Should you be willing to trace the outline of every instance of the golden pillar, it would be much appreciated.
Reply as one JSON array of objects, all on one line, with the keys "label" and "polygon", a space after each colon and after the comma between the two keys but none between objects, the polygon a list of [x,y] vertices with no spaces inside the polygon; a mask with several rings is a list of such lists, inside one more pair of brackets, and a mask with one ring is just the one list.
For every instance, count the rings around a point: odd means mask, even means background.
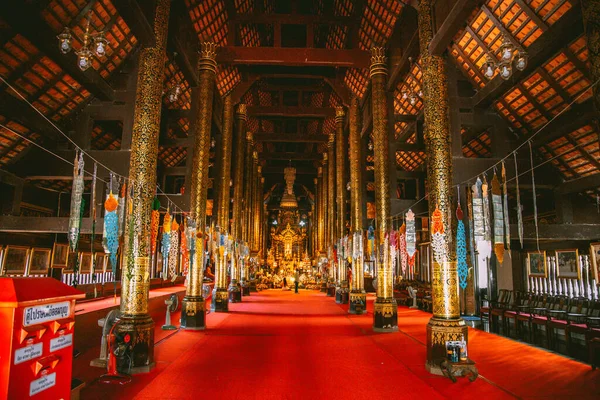
[{"label": "golden pillar", "polygon": [[362,314],[367,312],[366,307],[366,293],[364,289],[364,251],[363,228],[363,188],[361,144],[361,139],[359,125],[359,106],[357,97],[352,97],[349,112],[349,124],[350,182],[351,192],[350,196],[351,220],[351,232],[353,232],[352,243],[352,278],[350,284],[349,313],[354,314]]},{"label": "golden pillar", "polygon": [[321,193],[320,194],[319,179],[314,177],[315,192],[314,193],[314,206],[312,214],[312,224],[311,224],[313,235],[312,248],[313,260],[317,260],[319,252],[319,225],[318,223],[320,215],[319,214],[319,201]]},{"label": "golden pillar", "polygon": [[198,61],[199,79],[199,91],[198,110],[195,125],[190,194],[190,217],[196,226],[196,249],[190,264],[186,294],[182,302],[181,327],[190,330],[201,330],[205,328],[205,301],[202,290],[204,273],[204,239],[206,224],[206,207],[209,178],[209,155],[212,120],[213,90],[216,73],[216,45],[212,43],[202,43]]},{"label": "golden pillar", "polygon": [[343,107],[339,106],[336,110],[335,124],[336,130],[336,171],[337,219],[336,234],[335,239],[338,246],[337,268],[338,286],[336,292],[336,302],[340,304],[347,304],[349,299],[349,293],[346,268],[346,257],[342,257],[341,241],[345,233],[346,221],[346,192],[345,173],[346,164],[345,160],[347,156],[344,151],[345,147],[344,132],[344,119],[345,113]]},{"label": "golden pillar", "polygon": [[[323,174],[324,168],[323,166],[318,168],[318,177],[317,175],[318,183],[318,244],[318,248],[319,258],[323,255],[325,251],[324,238],[324,230],[326,217],[325,216],[324,207],[325,191],[326,189],[324,185]],[[325,163],[325,161],[322,162]]]},{"label": "golden pillar", "polygon": [[121,313],[118,331],[124,335],[129,335],[131,339],[130,343],[132,350],[132,372],[147,372],[154,367],[154,323],[148,312],[148,297],[150,281],[150,221],[153,199],[156,189],[156,173],[161,113],[166,41],[170,8],[170,0],[159,0],[156,5],[156,13],[154,22],[155,46],[142,49],[140,53],[135,105],[129,176],[129,184],[132,189],[130,212],[127,218],[124,253],[125,261],[122,273]]},{"label": "golden pillar", "polygon": [[236,122],[235,127],[234,147],[235,151],[234,159],[233,180],[233,209],[232,232],[236,245],[236,250],[232,256],[231,261],[231,281],[229,287],[229,302],[235,302],[242,301],[242,290],[240,285],[241,277],[241,271],[243,267],[244,260],[240,253],[242,243],[243,185],[244,149],[244,140],[246,132],[247,110],[246,105],[242,103],[238,105],[235,115]]},{"label": "golden pillar", "polygon": [[336,203],[335,199],[336,193],[335,182],[336,170],[335,172],[336,165],[334,156],[335,148],[335,133],[329,133],[328,152],[328,165],[327,172],[328,189],[327,214],[328,220],[327,245],[330,250],[331,257],[329,258],[330,282],[330,287],[335,287],[337,282],[337,261],[333,249],[335,248],[336,228],[335,221],[336,223]]},{"label": "golden pillar", "polygon": [[391,254],[389,242],[390,196],[390,189],[388,172],[389,158],[388,112],[386,90],[387,70],[385,49],[381,47],[374,47],[371,51],[372,55],[370,69],[372,96],[373,131],[374,145],[375,198],[376,202],[376,219],[377,227],[376,234],[377,290],[377,298],[374,305],[374,330],[382,332],[397,331],[397,306],[393,294],[393,274]]},{"label": "golden pillar", "polygon": [[253,139],[252,132],[246,132],[246,142],[244,160],[244,180],[243,201],[242,224],[242,240],[249,245],[249,228],[250,208],[252,180],[252,169],[253,163],[252,159]]},{"label": "golden pillar", "polygon": [[[233,122],[233,106],[231,97],[228,93],[223,100],[223,122],[221,150],[221,159],[219,164],[218,181],[219,190],[217,194],[217,228],[221,235],[229,235],[229,229],[230,182]],[[213,292],[211,306],[211,310],[217,312],[228,312],[228,291],[227,278],[228,262],[227,257],[221,256],[217,258],[217,264],[215,270],[215,285]],[[229,254],[230,257],[233,261],[234,256],[234,252]]]},{"label": "golden pillar", "polygon": [[260,210],[260,201],[259,197],[261,178],[262,166],[258,165],[258,154],[255,150],[253,153],[254,171],[255,175],[253,191],[253,195],[252,226],[252,250],[256,257],[258,257],[259,250],[259,232]]},{"label": "golden pillar", "polygon": [[[427,154],[427,177],[429,186],[428,197],[430,217],[437,206],[442,214],[442,223],[447,239],[452,233],[450,217],[452,213],[451,206],[452,166],[448,111],[448,91],[444,57],[430,55],[428,49],[433,36],[433,25],[430,0],[420,1],[418,18],[422,68],[423,72],[424,113],[425,131],[424,136]],[[427,369],[433,373],[441,374],[438,361],[446,356],[445,341],[467,340],[467,327],[460,317],[459,302],[458,276],[453,246],[449,246],[449,240],[445,240],[444,252],[447,260],[440,264],[434,259],[432,277],[432,301],[433,315],[427,327]]]},{"label": "golden pillar", "polygon": [[264,177],[262,177],[262,166],[258,164],[257,169],[257,174],[258,178],[256,183],[255,200],[255,223],[255,235],[256,257],[257,261],[259,260],[261,251],[260,243],[261,241],[261,224],[262,202],[262,193],[264,182]]}]

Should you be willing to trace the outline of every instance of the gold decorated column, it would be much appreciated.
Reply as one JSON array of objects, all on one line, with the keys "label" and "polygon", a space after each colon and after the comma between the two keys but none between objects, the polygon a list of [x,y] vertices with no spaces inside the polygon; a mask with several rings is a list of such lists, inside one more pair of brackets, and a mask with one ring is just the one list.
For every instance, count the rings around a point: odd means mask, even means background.
[{"label": "gold decorated column", "polygon": [[[324,166],[318,168],[318,190],[319,194],[318,201],[318,242],[319,258],[325,253],[324,234],[326,215],[324,211],[324,203],[326,195],[326,188],[324,184],[323,174]],[[325,163],[325,158],[323,161],[323,166]]]},{"label": "gold decorated column", "polygon": [[131,372],[146,372],[154,367],[154,323],[148,312],[148,299],[150,280],[150,222],[153,198],[156,191],[156,172],[161,113],[166,41],[170,8],[170,0],[159,0],[156,4],[156,11],[154,23],[155,46],[143,48],[140,53],[135,105],[129,175],[129,185],[132,191],[127,219],[124,252],[125,256],[122,274],[121,313],[118,328],[119,332],[130,336],[133,362]]},{"label": "gold decorated column", "polygon": [[242,290],[240,285],[241,277],[241,273],[245,260],[240,256],[239,251],[242,244],[243,206],[243,172],[244,164],[245,142],[247,115],[247,108],[245,104],[239,104],[235,116],[235,134],[234,143],[235,155],[233,159],[234,164],[233,179],[233,185],[234,189],[233,198],[233,218],[232,233],[238,247],[238,253],[232,259],[232,276],[231,283],[229,287],[229,298],[230,302],[242,301]]},{"label": "gold decorated column", "polygon": [[190,261],[190,268],[188,276],[188,284],[182,306],[181,321],[181,327],[190,330],[201,330],[205,328],[205,301],[202,290],[204,273],[204,239],[206,223],[206,207],[209,178],[209,156],[212,120],[213,90],[216,73],[216,45],[212,43],[202,43],[198,63],[199,74],[198,78],[199,84],[198,110],[195,125],[190,194],[190,218],[196,226],[196,245],[195,252]]},{"label": "gold decorated column", "polygon": [[337,260],[335,259],[333,250],[335,245],[336,231],[336,199],[335,201],[336,194],[335,179],[336,175],[335,150],[335,133],[329,133],[328,152],[328,167],[327,171],[328,189],[327,217],[328,221],[327,245],[330,250],[331,256],[329,260],[330,280],[330,287],[335,287],[337,282]]},{"label": "gold decorated column", "polygon": [[[428,196],[430,219],[438,208],[441,213],[441,220],[443,231],[443,243],[438,254],[444,254],[445,261],[437,262],[438,257],[434,257],[432,277],[432,301],[433,315],[427,327],[427,368],[431,373],[441,374],[438,361],[446,356],[445,341],[463,340],[467,341],[467,330],[464,321],[460,318],[458,276],[454,252],[447,239],[452,233],[450,217],[452,213],[451,206],[452,166],[448,111],[448,95],[447,80],[444,57],[430,55],[428,49],[433,36],[433,26],[431,0],[426,0],[419,3],[418,23],[423,78],[424,116],[425,131],[424,136],[427,154],[427,178],[429,186]],[[433,229],[436,224],[432,221],[430,225]]]},{"label": "gold decorated column", "polygon": [[314,208],[312,214],[312,224],[311,224],[314,236],[313,240],[312,250],[313,256],[312,258],[315,262],[318,258],[319,252],[319,223],[318,225],[319,217],[319,200],[321,193],[320,194],[319,179],[315,177],[313,181],[315,186],[314,199]]},{"label": "gold decorated column", "polygon": [[388,72],[384,47],[375,47],[370,50],[372,54],[370,67],[373,125],[376,219],[377,228],[376,233],[377,291],[377,298],[374,304],[374,331],[389,332],[397,330],[397,306],[393,294],[393,275],[391,254],[389,241],[390,203],[390,189],[388,171],[389,159],[387,94],[385,90]]},{"label": "gold decorated column", "polygon": [[[221,158],[219,165],[218,180],[219,191],[217,193],[217,226],[221,235],[229,235],[230,184],[233,122],[233,106],[231,97],[228,93],[223,100],[223,121],[221,150],[220,154]],[[217,264],[215,270],[215,285],[213,292],[211,306],[211,310],[217,312],[228,312],[228,287],[227,283],[228,257],[217,257]],[[235,254],[231,253],[228,255],[233,259]]]},{"label": "gold decorated column", "polygon": [[351,192],[350,196],[351,219],[352,245],[352,277],[350,285],[349,313],[354,314],[362,314],[367,312],[366,307],[366,293],[364,289],[364,255],[363,224],[363,191],[361,143],[361,139],[359,125],[359,106],[357,97],[352,97],[349,112],[349,124],[350,182]]},{"label": "gold decorated column", "polygon": [[[336,130],[336,171],[337,223],[335,240],[338,245],[345,234],[346,220],[346,185],[345,181],[346,167],[346,161],[344,133],[344,119],[345,113],[343,107],[339,106],[336,110],[335,124]],[[346,268],[346,258],[342,256],[342,249],[338,247],[338,260],[337,258],[338,268],[337,272],[338,278],[338,286],[336,292],[336,302],[340,304],[347,304],[349,299],[349,293]]]},{"label": "gold decorated column", "polygon": [[249,226],[252,182],[252,176],[253,162],[252,158],[253,148],[253,137],[252,132],[246,132],[246,144],[244,160],[244,184],[243,201],[242,224],[242,240],[249,245]]},{"label": "gold decorated column", "polygon": [[260,190],[262,166],[258,165],[258,153],[254,150],[253,156],[255,175],[254,185],[253,192],[253,200],[252,223],[252,240],[253,244],[252,249],[254,254],[258,257],[259,249],[259,234],[260,212]]}]

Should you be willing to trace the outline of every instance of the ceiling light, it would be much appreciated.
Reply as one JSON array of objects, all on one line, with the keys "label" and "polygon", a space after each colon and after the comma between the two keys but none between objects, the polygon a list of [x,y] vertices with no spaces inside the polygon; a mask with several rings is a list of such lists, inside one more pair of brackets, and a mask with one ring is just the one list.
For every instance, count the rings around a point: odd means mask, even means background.
[{"label": "ceiling light", "polygon": [[66,54],[71,51],[72,47],[72,36],[68,27],[65,27],[62,33],[56,37],[59,39],[59,48],[61,52],[61,53]]},{"label": "ceiling light", "polygon": [[513,73],[513,62],[515,68],[520,71],[525,70],[528,60],[528,56],[526,52],[519,47],[514,45],[508,37],[504,36],[502,38],[502,43],[499,50],[501,60],[497,63],[492,55],[487,54],[486,61],[482,66],[484,76],[488,79],[492,79],[498,69],[502,79],[506,80],[510,79]]},{"label": "ceiling light", "polygon": [[[77,66],[83,71],[85,71],[92,66],[92,58],[94,54],[98,57],[104,57],[106,54],[106,50],[108,45],[108,41],[104,36],[104,32],[90,33],[91,15],[91,11],[87,17],[87,23],[83,38],[83,44],[81,48],[76,51],[77,57]],[[57,36],[61,53],[66,54],[72,50],[73,37],[69,28],[65,26],[63,32]],[[91,45],[94,51],[93,53],[90,49]]]}]

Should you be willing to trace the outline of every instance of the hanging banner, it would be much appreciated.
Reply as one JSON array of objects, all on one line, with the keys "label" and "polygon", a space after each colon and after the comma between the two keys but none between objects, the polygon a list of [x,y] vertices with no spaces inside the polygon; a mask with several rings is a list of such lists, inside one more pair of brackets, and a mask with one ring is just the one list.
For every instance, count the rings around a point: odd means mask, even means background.
[{"label": "hanging banner", "polygon": [[122,183],[119,200],[118,215],[118,236],[121,238],[124,232],[125,218],[124,218],[126,210],[125,204],[126,200],[127,188],[127,183]]},{"label": "hanging banner", "polygon": [[169,255],[171,240],[170,242],[171,221],[171,217],[168,209],[163,220],[163,231],[161,247],[161,252],[163,259],[162,277],[165,281],[167,279],[168,269]]},{"label": "hanging banner", "polygon": [[118,227],[118,217],[117,212],[118,204],[118,200],[111,192],[108,196],[104,204],[105,210],[103,234],[103,246],[106,253],[110,254],[109,259],[113,274],[116,270],[117,265],[117,254],[119,246]]},{"label": "hanging banner", "polygon": [[443,215],[436,204],[436,208],[431,216],[432,224],[432,246],[434,254],[434,258],[437,263],[441,264],[447,261],[447,253],[446,240],[445,229],[443,221]]},{"label": "hanging banner", "polygon": [[493,232],[494,252],[498,261],[498,265],[501,266],[503,262],[504,254],[504,218],[502,202],[502,198],[500,184],[496,174],[494,173],[491,183],[492,189],[491,188],[492,197],[493,219]]},{"label": "hanging banner", "polygon": [[405,216],[406,220],[406,250],[409,258],[413,258],[416,253],[416,233],[415,216],[413,212],[409,209]]},{"label": "hanging banner", "polygon": [[504,220],[504,238],[506,249],[510,251],[510,224],[509,219],[508,198],[508,194],[507,185],[505,164],[503,159],[502,164],[502,176],[503,198]]},{"label": "hanging banner", "polygon": [[73,180],[71,198],[69,222],[68,240],[72,251],[76,251],[79,238],[81,218],[81,206],[84,187],[84,165],[83,152],[77,152],[75,158],[74,163]]},{"label": "hanging banner", "polygon": [[489,258],[491,251],[491,245],[487,239],[484,209],[484,200],[482,192],[483,186],[481,179],[478,177],[476,182],[472,187],[472,200],[473,222],[473,232],[476,248],[480,258],[481,259]]},{"label": "hanging banner", "polygon": [[459,283],[460,287],[464,290],[467,286],[468,270],[467,260],[466,239],[465,227],[463,221],[463,212],[459,203],[456,211],[457,223],[456,252]]},{"label": "hanging banner", "polygon": [[523,222],[522,213],[523,209],[521,203],[520,194],[519,181],[519,177],[516,152],[513,155],[515,167],[516,192],[517,204],[517,216],[518,232],[521,248],[523,248]]},{"label": "hanging banner", "polygon": [[159,213],[160,206],[160,202],[157,197],[154,197],[153,204],[151,214],[151,225],[150,229],[151,249],[151,254],[153,255],[156,253],[158,237],[159,226],[160,220],[160,211]]},{"label": "hanging banner", "polygon": [[408,263],[407,243],[406,238],[407,238],[406,231],[406,225],[407,224],[403,223],[399,231],[399,237],[400,259],[400,264],[402,273],[405,277]]}]

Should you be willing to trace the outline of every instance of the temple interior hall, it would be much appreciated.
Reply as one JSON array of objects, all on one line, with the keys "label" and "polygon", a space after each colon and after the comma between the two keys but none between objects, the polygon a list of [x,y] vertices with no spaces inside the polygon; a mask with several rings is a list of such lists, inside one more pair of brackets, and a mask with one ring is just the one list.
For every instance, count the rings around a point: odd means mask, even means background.
[{"label": "temple interior hall", "polygon": [[19,0],[0,3],[0,399],[393,399],[600,399],[600,0]]}]

